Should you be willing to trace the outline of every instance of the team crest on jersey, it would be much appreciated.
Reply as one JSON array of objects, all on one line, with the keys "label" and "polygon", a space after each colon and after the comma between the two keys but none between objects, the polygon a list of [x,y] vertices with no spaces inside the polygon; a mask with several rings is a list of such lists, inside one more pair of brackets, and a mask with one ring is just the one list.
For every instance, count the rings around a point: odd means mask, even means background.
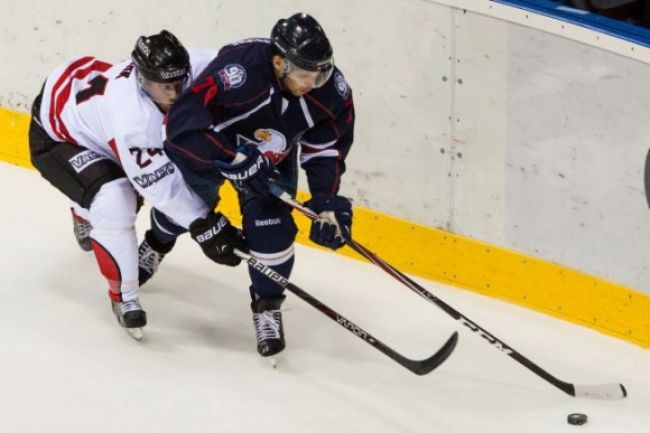
[{"label": "team crest on jersey", "polygon": [[339,94],[345,99],[347,99],[349,95],[349,87],[343,76],[340,72],[336,72],[334,78],[335,82],[335,86]]},{"label": "team crest on jersey", "polygon": [[252,143],[257,145],[259,151],[263,154],[275,165],[281,162],[286,157],[290,150],[287,146],[287,141],[285,136],[281,133],[273,129],[257,129],[254,133],[255,140],[249,139],[241,135],[238,135],[238,145],[245,143]]},{"label": "team crest on jersey", "polygon": [[243,85],[247,77],[246,71],[241,65],[237,64],[230,64],[223,68],[218,73],[222,82],[224,86],[224,90],[228,90],[230,89],[239,87]]}]

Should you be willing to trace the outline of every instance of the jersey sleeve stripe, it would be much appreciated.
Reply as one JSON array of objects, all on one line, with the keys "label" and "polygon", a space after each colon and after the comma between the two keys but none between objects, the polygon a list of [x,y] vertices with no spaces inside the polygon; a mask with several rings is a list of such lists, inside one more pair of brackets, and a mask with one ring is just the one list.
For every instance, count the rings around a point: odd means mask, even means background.
[{"label": "jersey sleeve stripe", "polygon": [[78,68],[92,61],[94,57],[88,56],[79,59],[70,64],[59,77],[52,89],[50,97],[49,118],[51,127],[54,133],[62,140],[67,141],[67,138],[60,132],[60,119],[56,111],[57,103],[57,94],[66,81],[70,80],[70,75]]},{"label": "jersey sleeve stripe", "polygon": [[212,161],[207,160],[200,158],[194,154],[181,147],[176,145],[170,141],[168,140],[167,139],[166,144],[174,148],[178,152],[191,159],[199,162],[203,164],[205,164],[212,165]]},{"label": "jersey sleeve stripe", "polygon": [[205,133],[206,138],[216,146],[219,150],[220,151],[232,157],[236,156],[236,152],[226,146],[225,146],[215,137],[208,133]]},{"label": "jersey sleeve stripe", "polygon": [[266,87],[266,88],[254,96],[244,101],[234,103],[224,104],[224,106],[229,107],[236,107],[244,105],[249,105],[268,94],[270,96],[274,95],[274,90],[271,84]]},{"label": "jersey sleeve stripe", "polygon": [[336,117],[333,112],[311,95],[310,96],[308,93],[303,96],[307,98],[307,99],[326,113],[329,118],[333,121],[334,121]]},{"label": "jersey sleeve stripe", "polygon": [[311,153],[301,152],[300,159],[300,163],[303,164],[314,158],[319,157],[338,158],[340,155],[338,150],[334,149],[327,149],[325,150],[319,151]]},{"label": "jersey sleeve stripe", "polygon": [[306,102],[303,96],[299,100],[302,111],[309,128],[313,128],[314,126],[314,122],[312,117],[310,113]]},{"label": "jersey sleeve stripe", "polygon": [[341,178],[340,165],[337,160],[337,164],[335,166],[336,173],[335,174],[334,179],[331,190],[330,189],[330,194],[334,195],[338,192],[340,185]]},{"label": "jersey sleeve stripe", "polygon": [[245,119],[249,117],[253,114],[272,102],[272,96],[275,91],[272,87],[268,97],[258,105],[252,109],[238,116],[230,118],[230,119],[215,126],[213,129],[215,132],[219,132],[233,124],[237,122]]},{"label": "jersey sleeve stripe", "polygon": [[300,143],[303,149],[303,151],[309,152],[313,152],[319,150],[323,150],[332,147],[336,144],[336,140],[335,140],[320,144],[310,143],[303,140],[304,141],[300,141]]},{"label": "jersey sleeve stripe", "polygon": [[121,167],[121,159],[117,148],[117,144],[114,138],[110,140],[109,140],[108,144],[116,159],[120,165]]},{"label": "jersey sleeve stripe", "polygon": [[303,95],[311,102],[325,112],[330,119],[330,123],[337,140],[341,137],[340,131],[336,124],[336,117],[333,112],[324,105],[319,101],[309,94]]},{"label": "jersey sleeve stripe", "polygon": [[[82,79],[94,72],[104,72],[112,66],[110,64],[97,60],[91,57],[84,57],[75,62],[66,69],[52,89],[50,105],[50,120],[52,128],[56,135],[61,139],[76,144],[76,142],[70,135],[60,116],[70,95],[72,84],[75,79]],[[87,65],[90,60],[92,62]]]}]

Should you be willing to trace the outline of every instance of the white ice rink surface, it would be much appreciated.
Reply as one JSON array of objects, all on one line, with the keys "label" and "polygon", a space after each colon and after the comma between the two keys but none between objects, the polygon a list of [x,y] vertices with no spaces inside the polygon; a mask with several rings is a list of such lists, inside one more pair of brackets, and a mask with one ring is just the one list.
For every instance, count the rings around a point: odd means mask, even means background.
[{"label": "white ice rink surface", "polygon": [[[34,172],[0,163],[0,195],[3,199],[2,226],[0,348],[0,433],[204,432],[273,433],[514,432],[650,432],[650,351],[540,314],[454,288],[420,280],[425,287],[557,377],[576,384],[624,383],[630,394],[624,401],[599,401],[570,398],[463,328],[458,347],[447,362],[427,376],[418,377],[346,331],[291,293],[283,307],[288,346],[276,371],[256,353],[245,265],[232,269],[212,264],[187,236],[164,261],[158,274],[142,289],[141,300],[150,317],[144,341],[138,343],[122,332],[110,310],[106,285],[91,254],[82,252],[74,242],[66,199]],[[421,358],[431,355],[459,325],[442,311],[418,297],[376,267],[298,245],[292,281],[408,357]],[[587,413],[590,422],[580,427],[566,424],[566,415],[573,412]],[[143,211],[138,221],[140,237],[148,222]]]}]

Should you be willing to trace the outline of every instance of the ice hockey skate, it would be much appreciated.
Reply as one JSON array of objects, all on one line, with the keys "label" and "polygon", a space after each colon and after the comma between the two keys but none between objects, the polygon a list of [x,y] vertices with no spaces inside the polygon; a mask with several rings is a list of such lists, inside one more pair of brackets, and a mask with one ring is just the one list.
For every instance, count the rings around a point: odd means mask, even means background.
[{"label": "ice hockey skate", "polygon": [[147,231],[145,234],[145,238],[140,245],[138,251],[138,268],[139,274],[138,278],[140,287],[144,284],[156,273],[161,262],[167,253],[169,253],[174,246],[175,242],[166,245],[156,241],[151,231]]},{"label": "ice hockey skate", "polygon": [[285,342],[283,329],[282,316],[280,307],[286,297],[283,295],[276,298],[261,298],[253,300],[251,304],[251,309],[253,313],[253,318],[257,341],[257,349],[259,354],[264,357],[268,357],[273,368],[276,368],[278,360],[278,355],[285,347]]},{"label": "ice hockey skate", "polygon": [[142,328],[147,324],[146,312],[141,307],[139,300],[135,299],[130,301],[120,302],[111,301],[113,313],[115,314],[118,322],[132,338],[140,341],[144,336]]},{"label": "ice hockey skate", "polygon": [[91,243],[90,233],[92,229],[90,222],[75,213],[74,209],[70,208],[73,222],[73,230],[75,238],[80,247],[84,251],[88,251],[92,250]]}]

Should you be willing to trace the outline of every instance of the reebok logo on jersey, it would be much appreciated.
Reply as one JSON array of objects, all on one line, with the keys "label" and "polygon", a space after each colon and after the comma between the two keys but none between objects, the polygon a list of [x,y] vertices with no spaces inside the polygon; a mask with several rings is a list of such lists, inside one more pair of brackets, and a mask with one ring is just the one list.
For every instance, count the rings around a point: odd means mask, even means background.
[{"label": "reebok logo on jersey", "polygon": [[167,162],[166,164],[151,173],[146,173],[140,176],[133,177],[133,181],[137,183],[141,188],[146,188],[156,183],[165,177],[175,172],[175,166],[171,162]]},{"label": "reebok logo on jersey", "polygon": [[230,64],[225,67],[218,72],[220,78],[224,86],[224,90],[229,90],[233,88],[237,88],[243,85],[246,80],[247,76],[246,70],[242,66],[238,64]]},{"label": "reebok logo on jersey", "polygon": [[258,227],[263,227],[267,226],[278,225],[282,222],[281,218],[270,218],[266,219],[260,220],[255,220],[255,226]]},{"label": "reebok logo on jersey", "polygon": [[78,154],[74,157],[68,160],[70,164],[78,174],[92,164],[98,161],[104,159],[108,159],[102,155],[91,150],[87,150]]}]

